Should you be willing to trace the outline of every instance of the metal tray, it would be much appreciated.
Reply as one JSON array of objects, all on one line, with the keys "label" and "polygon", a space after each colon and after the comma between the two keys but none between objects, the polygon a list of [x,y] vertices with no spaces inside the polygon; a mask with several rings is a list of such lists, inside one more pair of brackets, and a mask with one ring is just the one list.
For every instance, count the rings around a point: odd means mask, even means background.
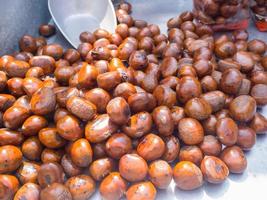
[{"label": "metal tray", "polygon": [[[183,191],[176,188],[173,182],[167,190],[158,191],[157,199],[184,200],[201,200],[218,199],[222,200],[245,199],[253,199],[262,200],[267,199],[267,135],[259,135],[257,138],[257,142],[254,148],[246,153],[248,161],[248,168],[242,175],[231,174],[227,180],[223,184],[213,185],[206,183],[200,188],[193,191]],[[183,11],[192,9],[192,1],[188,0],[128,0],[133,6],[133,12],[132,14],[135,19],[144,19],[150,23],[154,23],[160,25],[161,31],[166,33],[166,23],[168,19],[179,14]],[[13,41],[9,41],[10,47],[15,48],[14,43],[22,34],[27,33],[35,34],[39,24],[37,24],[51,19],[47,15],[47,8],[44,4],[40,13],[40,5],[35,5],[38,2],[44,2],[44,0],[25,0],[26,4],[23,5],[21,9],[27,10],[34,5],[37,6],[38,13],[35,12],[36,18],[26,25],[23,26],[18,19],[14,22],[11,17],[2,18],[1,13],[0,30],[0,50],[2,45],[4,46],[4,39],[2,33],[12,32]],[[251,23],[248,30],[250,34],[250,39],[254,38],[258,38],[267,42],[267,34],[258,32],[251,21]],[[70,46],[58,31],[57,35],[49,39],[49,42],[56,42],[60,43],[65,47],[70,47]],[[23,2],[20,0],[0,0],[1,8],[4,2],[12,2],[12,4]],[[267,117],[267,106],[260,111]],[[92,199],[100,199],[99,193],[97,191]],[[0,51],[0,55],[11,50],[7,48],[4,50]],[[13,30],[10,29],[12,24],[17,28]],[[4,35],[8,38],[8,33]],[[31,16],[35,15],[31,12]],[[30,20],[28,16],[24,15],[26,17]],[[8,23],[12,23],[9,27]]]}]

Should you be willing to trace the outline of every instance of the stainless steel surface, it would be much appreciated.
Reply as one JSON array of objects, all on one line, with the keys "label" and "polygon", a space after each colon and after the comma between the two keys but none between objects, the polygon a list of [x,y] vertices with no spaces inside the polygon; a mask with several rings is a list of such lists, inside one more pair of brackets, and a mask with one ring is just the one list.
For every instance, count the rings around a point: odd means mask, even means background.
[{"label": "stainless steel surface", "polygon": [[[250,151],[246,153],[248,161],[248,167],[244,174],[238,175],[231,174],[227,180],[223,184],[213,185],[205,183],[202,188],[192,191],[182,191],[176,188],[173,182],[169,188],[165,191],[159,191],[157,198],[159,200],[163,199],[168,200],[208,200],[212,199],[227,200],[232,200],[239,199],[248,200],[252,199],[263,200],[267,199],[267,188],[266,190],[267,182],[267,134],[265,135],[259,135],[257,138],[257,142],[254,148]],[[150,23],[154,23],[160,25],[162,32],[166,32],[166,23],[169,18],[178,15],[185,10],[190,10],[192,7],[192,1],[188,0],[145,0],[147,1],[139,0],[129,0],[133,6],[133,11],[132,15],[137,19],[145,19]],[[248,30],[250,33],[250,38],[259,38],[265,40],[267,43],[267,38],[266,33],[261,33],[256,30],[252,24],[251,24]],[[58,31],[57,35],[49,39],[50,42],[59,42],[67,48],[68,44]],[[8,18],[8,21],[3,21],[1,17],[0,23],[12,23],[12,18]],[[260,111],[267,117],[267,107],[265,107]],[[99,193],[97,191],[93,198],[95,200],[100,199]],[[11,50],[14,44],[18,41],[13,40],[9,47]],[[0,47],[1,49],[5,38],[0,39]],[[10,29],[9,25],[4,25],[5,29]],[[14,33],[18,37],[22,35],[19,33]],[[28,31],[36,31],[34,30],[30,30],[28,26]],[[13,23],[19,23],[17,20]],[[27,18],[30,22],[32,19]]]},{"label": "stainless steel surface", "polygon": [[47,0],[0,0],[0,55],[3,55],[5,53],[11,53],[18,48],[17,41],[22,35],[27,34],[38,35],[38,29],[39,25],[43,23],[47,23],[50,19],[49,12],[47,6]]},{"label": "stainless steel surface", "polygon": [[114,32],[116,25],[116,17],[113,5],[112,6],[111,0],[52,0],[48,0],[48,4],[49,10],[55,23],[59,29],[65,37],[73,46],[77,48],[79,44],[79,34],[84,31],[92,31],[100,27],[105,29],[111,32]]}]

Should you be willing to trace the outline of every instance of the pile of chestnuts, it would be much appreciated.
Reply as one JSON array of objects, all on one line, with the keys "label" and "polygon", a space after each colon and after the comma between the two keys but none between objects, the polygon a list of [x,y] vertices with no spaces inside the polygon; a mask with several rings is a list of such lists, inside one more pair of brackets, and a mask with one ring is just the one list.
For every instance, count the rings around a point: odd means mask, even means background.
[{"label": "pile of chestnuts", "polygon": [[215,39],[213,31],[208,25],[196,24],[192,12],[187,11],[167,21],[168,33],[164,34],[160,32],[159,26],[131,18],[131,4],[124,2],[119,5],[116,14],[119,23],[114,34],[99,28],[93,32],[83,32],[80,36],[81,43],[77,49],[64,50],[60,44],[47,44],[45,37],[55,34],[55,28],[50,25],[42,25],[39,31],[42,36],[36,38],[25,34],[19,41],[20,52],[0,57],[0,199],[9,200],[85,200],[91,198],[98,187],[102,200],[118,200],[125,197],[129,200],[152,200],[156,198],[157,189],[167,189],[173,179],[180,190],[191,190],[201,187],[205,181],[215,184],[222,183],[230,173],[243,173],[247,166],[247,161],[244,151],[250,150],[255,144],[257,134],[264,134],[267,130],[267,119],[256,110],[267,103],[267,68],[266,43],[258,39],[248,40],[249,34],[245,31],[234,31],[231,36],[224,34]]},{"label": "pile of chestnuts", "polygon": [[267,30],[267,0],[253,0],[251,4],[252,16],[253,19],[256,26],[259,31],[266,32]]},{"label": "pile of chestnuts", "polygon": [[[228,30],[235,29],[240,29],[237,27],[241,26],[245,26],[244,29],[246,28],[248,24],[249,12],[249,0],[194,0],[194,14],[198,20],[202,23],[213,25],[220,25],[221,29],[230,29]],[[217,29],[216,26],[213,28]],[[244,23],[247,25],[242,25]]]},{"label": "pile of chestnuts", "polygon": [[252,8],[253,12],[259,15],[263,16],[267,16],[267,0],[255,0],[253,6],[252,4]]}]

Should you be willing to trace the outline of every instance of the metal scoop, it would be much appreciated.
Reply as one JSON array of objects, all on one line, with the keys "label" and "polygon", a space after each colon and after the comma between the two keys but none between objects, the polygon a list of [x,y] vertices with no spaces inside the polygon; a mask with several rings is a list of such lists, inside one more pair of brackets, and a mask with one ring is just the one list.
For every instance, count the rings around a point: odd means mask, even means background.
[{"label": "metal scoop", "polygon": [[73,47],[77,48],[80,43],[79,37],[80,33],[84,31],[88,31],[93,32],[95,29],[100,28],[106,29],[110,32],[114,32],[116,27],[117,22],[116,21],[116,17],[113,5],[111,0],[48,0],[48,7],[50,12],[53,19],[58,28],[64,36]]}]

